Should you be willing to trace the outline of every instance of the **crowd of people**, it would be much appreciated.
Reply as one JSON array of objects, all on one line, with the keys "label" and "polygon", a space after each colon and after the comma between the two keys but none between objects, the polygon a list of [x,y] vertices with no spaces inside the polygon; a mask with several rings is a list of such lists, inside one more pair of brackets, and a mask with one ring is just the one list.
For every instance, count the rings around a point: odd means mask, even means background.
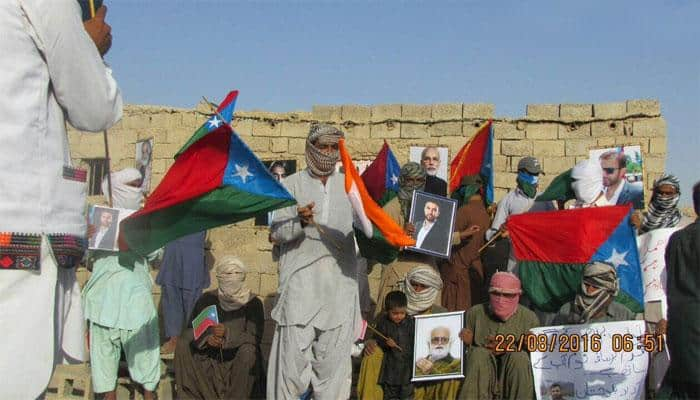
[{"label": "crowd of people", "polygon": [[[515,214],[566,208],[564,203],[537,201],[540,161],[530,156],[519,160],[515,186],[494,209],[485,202],[482,176],[465,176],[452,194],[437,173],[441,160],[437,147],[424,148],[420,163],[408,162],[401,167],[397,195],[383,206],[384,212],[418,242],[418,248],[443,245],[449,248],[447,259],[403,247],[386,266],[361,258],[355,238],[354,211],[346,193],[343,172],[337,170],[341,130],[325,124],[312,124],[305,144],[306,168],[288,176],[284,163],[272,163],[270,171],[296,199],[298,204],[268,213],[269,237],[279,263],[279,290],[271,316],[274,322],[273,343],[265,364],[261,346],[265,325],[262,301],[245,285],[247,266],[234,254],[219,256],[214,264],[216,289],[204,292],[211,282],[205,258],[206,232],[192,233],[149,255],[111,249],[101,242],[113,242],[115,215],[100,212],[97,226],[86,226],[84,180],[70,159],[65,122],[85,131],[100,132],[114,125],[122,116],[122,96],[103,57],[113,43],[104,6],[83,22],[79,4],[72,0],[22,0],[0,4],[0,49],[5,56],[0,59],[0,124],[5,139],[0,154],[3,187],[0,256],[3,278],[0,282],[0,319],[5,325],[0,363],[5,380],[0,389],[1,398],[37,398],[43,395],[56,364],[85,361],[88,348],[93,390],[104,399],[115,399],[120,360],[124,357],[132,380],[142,386],[144,398],[153,399],[160,379],[160,355],[174,353],[177,398],[345,399],[354,396],[363,399],[530,399],[536,396],[529,354],[524,350],[504,352],[497,344],[496,335],[525,336],[541,325],[626,321],[642,318],[616,301],[621,285],[616,267],[603,261],[586,264],[575,297],[551,316],[534,309],[520,281],[505,222]],[[700,356],[700,222],[696,221],[672,234],[666,250],[668,317],[653,326],[655,334],[667,334],[672,360],[667,380],[674,398],[700,398],[700,376],[694,363]],[[641,193],[624,179],[626,158],[607,152],[598,159],[581,161],[571,171],[575,200],[567,208],[582,208],[621,204],[640,205]],[[681,224],[679,179],[667,174],[655,181],[647,213],[636,213],[631,222],[640,234]],[[143,204],[144,169],[128,168],[111,173],[102,190],[116,208],[137,209]],[[414,361],[416,317],[464,311],[464,323],[458,335],[466,353],[457,355],[448,351],[453,340],[448,327],[438,326],[429,331],[427,355]],[[416,190],[457,201],[456,218],[446,243],[435,243],[431,233],[439,229],[440,201],[422,203],[424,218],[409,222]],[[160,343],[158,314],[152,295],[151,263],[162,258],[156,282],[161,286],[165,343]],[[382,280],[372,313],[367,283],[367,265],[379,265]],[[93,272],[81,293],[75,271],[87,247],[97,248],[89,253]],[[489,258],[483,253],[484,244],[498,238],[506,252]],[[462,370],[464,378],[423,381],[413,378],[431,374],[448,374]],[[202,333],[192,323],[203,315],[213,323]],[[700,182],[693,187],[694,211],[700,215]],[[360,357],[357,384],[353,385],[353,357]],[[551,398],[561,398],[562,384],[550,385]],[[363,332],[366,320],[372,328],[366,337]],[[88,346],[83,342],[87,324]]]}]

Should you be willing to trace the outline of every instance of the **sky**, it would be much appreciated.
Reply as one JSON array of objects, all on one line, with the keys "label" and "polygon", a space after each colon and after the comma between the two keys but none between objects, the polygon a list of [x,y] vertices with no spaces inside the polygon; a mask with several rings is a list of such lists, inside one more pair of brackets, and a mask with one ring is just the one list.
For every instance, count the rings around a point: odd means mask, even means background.
[{"label": "sky", "polygon": [[675,174],[682,180],[682,204],[689,205],[691,185],[700,179],[697,156],[700,151],[700,0],[579,1],[345,1],[107,0],[107,22],[112,26],[113,46],[106,58],[113,68],[127,103],[194,107],[204,96],[215,102],[233,88],[241,90],[237,105],[241,110],[310,111],[313,104],[460,103],[494,103],[496,117],[522,117],[528,103],[597,103],[651,98],[659,100],[668,128],[667,172]]}]

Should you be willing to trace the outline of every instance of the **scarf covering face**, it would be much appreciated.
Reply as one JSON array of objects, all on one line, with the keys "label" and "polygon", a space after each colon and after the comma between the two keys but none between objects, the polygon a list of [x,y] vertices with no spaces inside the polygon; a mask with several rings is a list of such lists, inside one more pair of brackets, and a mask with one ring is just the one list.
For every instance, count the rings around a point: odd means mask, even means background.
[{"label": "scarf covering face", "polygon": [[[421,165],[415,162],[408,162],[401,168],[399,178],[399,190],[397,196],[399,200],[401,208],[401,212],[404,218],[404,222],[408,220],[414,189],[415,190],[423,191],[425,187],[426,171]],[[423,182],[422,184],[408,183],[406,178],[421,178]]]},{"label": "scarf covering face", "polygon": [[[680,184],[678,178],[670,174],[665,174],[654,182],[652,198],[649,204],[648,211],[640,228],[640,233],[648,232],[655,229],[670,228],[677,226],[682,218],[681,214],[677,207],[680,197]],[[657,190],[662,185],[672,185],[678,193],[674,196],[669,198],[662,198],[658,195]]]},{"label": "scarf covering face", "polygon": [[335,151],[330,154],[326,154],[314,146],[314,142],[320,145],[337,144],[341,138],[344,138],[344,133],[336,128],[332,126],[324,124],[312,124],[309,134],[307,138],[305,150],[305,156],[308,169],[316,176],[321,177],[331,175],[335,170],[336,163],[339,161],[339,152]]},{"label": "scarf covering face", "polygon": [[220,305],[224,311],[230,311],[238,310],[250,301],[254,296],[244,283],[247,271],[247,269],[240,259],[234,256],[226,255],[217,261],[215,267],[218,284],[218,297]]},{"label": "scarf covering face", "polygon": [[603,171],[599,161],[587,159],[576,164],[572,171],[572,177],[574,180],[572,187],[578,201],[585,204],[592,204],[603,191]]},{"label": "scarf covering face", "polygon": [[[522,294],[521,283],[518,277],[512,273],[500,271],[494,274],[491,280],[489,291],[489,302],[491,310],[497,318],[505,322],[516,312],[518,307],[520,296]],[[503,296],[495,296],[496,293],[514,294],[517,295],[511,298]]]},{"label": "scarf covering face", "polygon": [[[426,265],[418,265],[410,270],[403,283],[403,291],[406,295],[408,300],[407,311],[409,315],[416,315],[430,308],[433,304],[443,286],[443,282],[438,272]],[[416,292],[410,282],[415,282],[427,286],[427,288],[420,292]]]},{"label": "scarf covering face", "polygon": [[460,187],[456,191],[451,194],[451,198],[458,201],[458,207],[460,207],[464,204],[468,202],[470,198],[476,194],[479,194],[483,184],[482,178],[478,175],[472,175],[468,176],[463,176]]},{"label": "scarf covering face", "polygon": [[539,177],[535,175],[531,175],[525,172],[520,171],[517,176],[516,180],[518,188],[529,198],[533,198],[536,196]]},{"label": "scarf covering face", "polygon": [[[136,210],[140,208],[143,200],[142,188],[127,185],[127,183],[137,180],[142,179],[141,173],[136,168],[126,168],[119,171],[111,173],[112,195],[114,207],[132,210]],[[101,188],[106,200],[109,202],[109,198],[108,181],[106,177],[102,180]]]},{"label": "scarf covering face", "polygon": [[[576,310],[580,316],[578,323],[588,323],[591,317],[595,316],[606,304],[609,300],[617,295],[619,291],[619,283],[614,266],[606,263],[596,262],[587,265],[584,269],[580,291],[575,298],[575,304]],[[597,288],[592,293],[588,293],[586,289],[586,284]]]}]

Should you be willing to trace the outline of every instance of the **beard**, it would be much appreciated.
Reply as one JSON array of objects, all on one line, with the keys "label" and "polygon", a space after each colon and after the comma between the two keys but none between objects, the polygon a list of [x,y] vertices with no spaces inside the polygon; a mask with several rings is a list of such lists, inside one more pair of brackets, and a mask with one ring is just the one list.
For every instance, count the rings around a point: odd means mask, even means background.
[{"label": "beard", "polygon": [[433,347],[431,346],[430,350],[430,354],[431,360],[436,361],[444,358],[448,356],[449,354],[449,347],[447,346],[437,346]]},{"label": "beard", "polygon": [[438,168],[433,168],[427,167],[425,168],[427,175],[433,176],[436,176],[438,172]]}]

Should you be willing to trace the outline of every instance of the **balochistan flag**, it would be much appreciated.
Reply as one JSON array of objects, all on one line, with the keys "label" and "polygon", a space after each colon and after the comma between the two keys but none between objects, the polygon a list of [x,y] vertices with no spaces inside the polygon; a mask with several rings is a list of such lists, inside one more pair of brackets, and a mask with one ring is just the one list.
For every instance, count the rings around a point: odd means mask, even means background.
[{"label": "balochistan flag", "polygon": [[399,184],[400,166],[397,160],[386,141],[384,141],[384,144],[374,160],[365,170],[361,176],[369,194],[379,205],[383,206],[396,195],[399,189]]},{"label": "balochistan flag", "polygon": [[282,185],[273,178],[262,163],[232,129],[230,125],[237,92],[229,94],[219,107],[218,112],[207,120],[179,152],[175,161],[159,185],[147,199],[144,208],[132,214],[121,222],[119,242],[121,250],[132,250],[141,254],[147,254],[182,236],[247,219],[261,213],[295,204],[296,200]]},{"label": "balochistan flag", "polygon": [[555,177],[545,191],[536,198],[536,201],[567,201],[575,198],[575,194],[572,187],[573,180],[572,175],[572,168]]},{"label": "balochistan flag", "polygon": [[[415,240],[405,234],[402,227],[397,224],[392,218],[388,216],[369,194],[345,146],[345,142],[342,138],[339,143],[339,151],[345,174],[345,190],[352,206],[358,218],[360,226],[356,227],[365,235],[356,235],[361,252],[364,257],[375,259],[382,262],[386,251],[398,252],[398,247],[415,245]],[[372,242],[380,242],[382,247],[372,247]]]},{"label": "balochistan flag", "polygon": [[453,192],[459,187],[463,177],[467,176],[480,174],[486,184],[484,196],[485,200],[489,204],[493,202],[494,192],[493,155],[493,127],[492,122],[490,119],[459,151],[452,161],[450,165],[449,192]]},{"label": "balochistan flag", "polygon": [[509,216],[506,223],[511,239],[525,293],[542,311],[555,312],[565,303],[573,300],[581,284],[583,267],[590,262],[599,261],[610,263],[616,268],[620,284],[620,292],[615,300],[637,313],[643,311],[643,291],[642,276],[635,235],[630,220],[632,209],[628,206],[607,206],[548,212],[535,212]]},{"label": "balochistan flag", "polygon": [[212,305],[205,308],[192,322],[194,333],[194,339],[196,340],[206,331],[208,327],[216,325],[219,323],[217,310],[215,305]]}]

